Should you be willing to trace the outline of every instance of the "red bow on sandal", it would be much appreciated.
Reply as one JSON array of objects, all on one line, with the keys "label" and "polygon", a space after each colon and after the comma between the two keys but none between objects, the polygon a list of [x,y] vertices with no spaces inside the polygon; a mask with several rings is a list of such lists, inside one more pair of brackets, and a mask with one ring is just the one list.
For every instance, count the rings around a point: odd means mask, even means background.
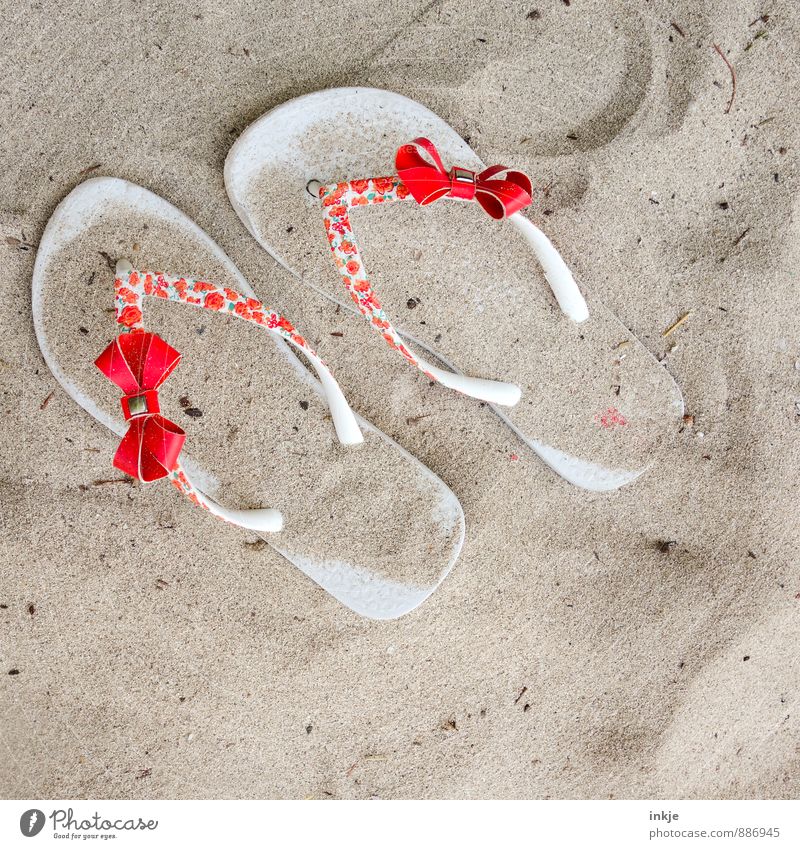
[{"label": "red bow on sandal", "polygon": [[[510,170],[505,165],[494,165],[478,173],[465,168],[455,166],[446,172],[436,146],[425,137],[417,137],[412,143],[399,147],[395,159],[398,177],[408,188],[411,194],[420,205],[427,205],[445,197],[470,201],[475,199],[489,216],[499,220],[514,214],[531,203],[532,188],[530,179],[522,172]],[[434,164],[429,163],[422,154],[420,148],[427,152]],[[503,173],[507,174],[506,179],[497,179],[496,175]]]},{"label": "red bow on sandal", "polygon": [[112,464],[122,471],[146,483],[167,476],[176,466],[178,457],[185,440],[185,432],[177,425],[161,415],[157,390],[180,362],[181,355],[160,337],[152,333],[121,333],[94,362],[98,369],[125,392],[121,400],[123,414],[130,427],[122,439]]}]

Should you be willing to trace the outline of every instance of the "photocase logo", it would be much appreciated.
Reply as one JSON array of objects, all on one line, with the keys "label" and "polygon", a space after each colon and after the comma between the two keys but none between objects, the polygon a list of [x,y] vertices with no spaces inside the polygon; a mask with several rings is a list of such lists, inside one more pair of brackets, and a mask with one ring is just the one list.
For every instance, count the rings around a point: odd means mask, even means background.
[{"label": "photocase logo", "polygon": [[[55,809],[46,817],[43,811],[34,808],[24,812],[20,818],[20,829],[23,835],[30,837],[38,835],[44,827],[47,819],[52,820],[52,828],[55,837],[80,838],[96,838],[99,832],[152,831],[158,828],[159,822],[153,819],[145,820],[141,817],[116,818],[112,820],[104,817],[97,811],[82,818],[76,818],[73,808]],[[115,835],[103,834],[104,839]],[[88,832],[81,836],[80,832]]]},{"label": "photocase logo", "polygon": [[30,837],[38,835],[45,825],[45,814],[40,810],[35,808],[25,811],[20,818],[20,828],[23,835]]}]

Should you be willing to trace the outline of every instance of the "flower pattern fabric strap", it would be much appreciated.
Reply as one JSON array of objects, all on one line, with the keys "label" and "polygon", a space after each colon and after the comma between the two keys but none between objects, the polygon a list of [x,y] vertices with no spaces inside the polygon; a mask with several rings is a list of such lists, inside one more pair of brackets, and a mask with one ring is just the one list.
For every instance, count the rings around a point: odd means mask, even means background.
[{"label": "flower pattern fabric strap", "polygon": [[[115,307],[116,319],[123,329],[123,333],[144,333],[143,304],[145,296],[180,302],[204,308],[216,312],[225,312],[240,318],[254,322],[279,334],[299,347],[306,348],[306,343],[302,336],[297,334],[293,325],[281,315],[265,308],[261,303],[234,290],[211,283],[182,277],[172,277],[159,273],[134,270],[125,263],[119,263],[115,280]],[[169,470],[168,478],[173,485],[194,503],[229,521],[223,509],[194,486],[176,457],[174,464]]]},{"label": "flower pattern fabric strap", "polygon": [[520,399],[520,390],[515,385],[499,381],[470,377],[454,373],[428,362],[410,349],[391,323],[369,281],[350,221],[349,212],[351,208],[401,200],[412,196],[409,188],[396,175],[347,182],[321,187],[319,193],[322,203],[324,225],[334,260],[347,290],[359,311],[383,337],[388,345],[399,352],[409,363],[419,369],[430,379],[475,398],[506,406],[513,406]]},{"label": "flower pattern fabric strap", "polygon": [[[117,265],[115,280],[115,310],[117,323],[122,327],[122,335],[109,347],[135,345],[124,341],[125,335],[138,340],[155,335],[145,333],[143,323],[143,303],[146,296],[184,303],[241,318],[279,335],[294,346],[302,350],[317,371],[327,397],[340,441],[347,444],[355,444],[363,439],[357,422],[338,385],[324,363],[285,317],[265,307],[260,301],[229,288],[205,281],[135,270],[124,260]],[[173,443],[168,454],[164,455],[164,468],[171,483],[194,503],[230,523],[257,531],[274,532],[282,528],[281,514],[274,509],[231,510],[220,505],[196,488],[183,468]],[[177,358],[152,388],[139,384],[148,391],[157,389],[177,364]],[[127,382],[121,388],[129,395],[142,398],[142,394],[130,393]],[[109,354],[107,348],[100,360]],[[152,403],[152,396],[144,403]]]},{"label": "flower pattern fabric strap", "polygon": [[115,280],[115,302],[117,322],[129,330],[143,330],[143,297],[148,296],[180,302],[201,307],[216,312],[222,312],[253,322],[277,333],[298,347],[316,356],[288,319],[264,306],[260,301],[242,294],[232,289],[208,282],[181,277],[171,277],[163,274],[130,269],[119,274]]},{"label": "flower pattern fabric strap", "polygon": [[[347,290],[359,311],[383,337],[389,346],[398,351],[412,365],[419,366],[418,360],[407,347],[390,322],[367,278],[362,257],[356,242],[349,216],[349,210],[354,207],[371,204],[378,204],[408,198],[411,193],[398,177],[379,177],[366,180],[355,180],[321,188],[319,192],[323,209],[323,221],[334,260]],[[425,372],[431,379],[435,379],[432,373]]]},{"label": "flower pattern fabric strap", "polygon": [[133,329],[142,327],[142,298],[148,296],[182,302],[247,320],[279,336],[303,353],[317,373],[328,403],[337,435],[342,444],[353,445],[363,441],[363,436],[355,416],[328,367],[297,331],[290,321],[278,313],[269,309],[258,300],[226,287],[204,281],[130,269],[116,280],[116,307],[117,321],[124,326]]}]

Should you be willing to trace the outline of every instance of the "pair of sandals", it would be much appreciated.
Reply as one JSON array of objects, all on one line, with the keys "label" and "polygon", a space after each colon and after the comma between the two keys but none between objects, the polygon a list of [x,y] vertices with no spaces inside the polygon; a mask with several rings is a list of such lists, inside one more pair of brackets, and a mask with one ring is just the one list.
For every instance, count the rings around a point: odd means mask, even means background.
[{"label": "pair of sandals", "polygon": [[[44,360],[69,396],[122,439],[113,465],[143,482],[165,477],[186,496],[216,517],[254,532],[352,611],[376,619],[397,618],[427,599],[454,565],[464,538],[464,516],[457,497],[435,474],[353,410],[327,366],[292,322],[265,304],[218,245],[178,209],[144,188],[110,177],[80,183],[56,208],[41,240],[33,275],[33,317]],[[598,302],[587,302],[549,239],[520,212],[532,199],[528,177],[497,165],[487,169],[462,138],[437,115],[412,100],[386,91],[348,88],[323,91],[290,101],[254,122],[234,145],[225,163],[225,183],[232,205],[252,235],[278,262],[318,293],[364,318],[394,352],[432,381],[487,403],[552,470],[579,487],[595,491],[613,490],[640,476],[683,413],[682,395],[664,367]],[[110,312],[114,312],[120,335],[111,340]],[[552,292],[541,285],[535,261],[542,267]],[[222,505],[226,503],[270,505],[246,510]],[[201,308],[196,313],[174,308],[173,301]],[[109,307],[113,269],[115,306]]]}]

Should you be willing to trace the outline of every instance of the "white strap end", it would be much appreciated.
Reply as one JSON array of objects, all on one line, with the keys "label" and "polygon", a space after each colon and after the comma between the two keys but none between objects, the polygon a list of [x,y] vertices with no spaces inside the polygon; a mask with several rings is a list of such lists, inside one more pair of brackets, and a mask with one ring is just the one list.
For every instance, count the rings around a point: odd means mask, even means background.
[{"label": "white strap end", "polygon": [[567,265],[547,236],[519,212],[508,218],[523,235],[533,250],[543,270],[559,306],[565,315],[577,323],[583,322],[589,318],[589,311],[585,300]]}]

